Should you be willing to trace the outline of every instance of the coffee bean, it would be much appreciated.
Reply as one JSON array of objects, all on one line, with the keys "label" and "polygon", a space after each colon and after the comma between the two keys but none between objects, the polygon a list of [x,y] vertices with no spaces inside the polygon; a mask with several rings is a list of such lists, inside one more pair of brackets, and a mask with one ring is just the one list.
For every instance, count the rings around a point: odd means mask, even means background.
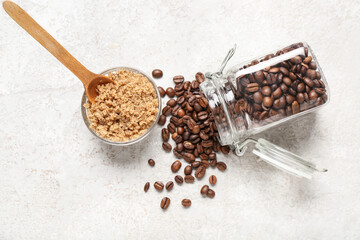
[{"label": "coffee bean", "polygon": [[206,108],[208,105],[208,100],[204,97],[202,97],[198,99],[198,102],[202,108]]},{"label": "coffee bean", "polygon": [[295,56],[297,57],[293,57],[290,61],[295,64],[298,64],[302,62],[302,58],[299,56]]},{"label": "coffee bean", "polygon": [[173,165],[172,163],[171,168],[172,172],[174,172],[174,173],[178,171],[181,167],[182,164],[181,163],[178,159],[177,161],[173,162]]},{"label": "coffee bean", "polygon": [[159,125],[163,126],[165,124],[166,120],[166,116],[164,115],[160,115],[158,122]]},{"label": "coffee bean", "polygon": [[190,207],[191,205],[191,200],[189,199],[183,199],[182,202],[181,202],[184,207]]},{"label": "coffee bean", "polygon": [[170,199],[168,197],[164,197],[161,201],[160,206],[162,209],[167,209],[169,207],[170,203]]},{"label": "coffee bean", "polygon": [[306,76],[310,78],[311,79],[315,79],[316,77],[316,71],[312,69],[308,69],[306,73]]},{"label": "coffee bean", "polygon": [[177,103],[175,99],[170,99],[169,101],[168,99],[167,105],[171,107],[177,106],[176,105]]},{"label": "coffee bean", "polygon": [[163,74],[162,70],[158,69],[154,69],[152,72],[152,76],[155,78],[160,78],[164,75]]},{"label": "coffee bean", "polygon": [[200,112],[198,114],[198,119],[202,121],[206,120],[208,117],[208,113],[204,111]]},{"label": "coffee bean", "polygon": [[307,64],[311,62],[312,61],[312,57],[310,56],[306,57],[303,61],[303,63]]},{"label": "coffee bean", "polygon": [[184,169],[184,174],[187,175],[191,175],[192,171],[192,167],[189,165],[187,165]]},{"label": "coffee bean", "polygon": [[311,90],[309,93],[309,97],[310,101],[313,101],[317,99],[318,95],[316,91],[315,90]]},{"label": "coffee bean", "polygon": [[172,146],[167,142],[163,142],[162,147],[166,152],[170,152],[172,150]]},{"label": "coffee bean", "polygon": [[214,198],[215,196],[215,192],[211,189],[209,188],[207,192],[207,196],[211,198]]},{"label": "coffee bean", "polygon": [[[273,93],[273,97],[276,99],[281,97],[282,95],[282,91],[280,87],[278,87]],[[266,106],[265,103],[264,105]]]},{"label": "coffee bean", "polygon": [[176,182],[176,183],[180,184],[184,183],[182,182],[184,181],[182,176],[178,175],[177,174],[174,178]]},{"label": "coffee bean", "polygon": [[272,98],[267,96],[268,97],[264,97],[263,100],[263,105],[266,107],[271,107],[273,103],[273,99]]},{"label": "coffee bean", "polygon": [[167,127],[168,131],[173,134],[174,133],[176,132],[176,127],[173,123],[169,123]]},{"label": "coffee bean", "polygon": [[227,167],[227,165],[223,162],[219,161],[221,162],[217,162],[217,168],[221,171],[225,171]]},{"label": "coffee bean", "polygon": [[184,177],[184,181],[187,183],[193,183],[195,179],[192,175],[187,175]]},{"label": "coffee bean", "polygon": [[157,88],[158,88],[159,93],[161,97],[164,97],[166,93],[164,89],[162,87],[158,86]]},{"label": "coffee bean", "polygon": [[208,189],[209,191],[209,186],[207,185],[205,185],[201,188],[200,193],[203,195],[207,195]]},{"label": "coffee bean", "polygon": [[184,77],[181,75],[176,75],[178,76],[174,76],[173,79],[173,80],[175,84],[180,84],[184,82]]},{"label": "coffee bean", "polygon": [[170,134],[168,129],[167,128],[163,128],[161,131],[162,140],[165,142],[167,142],[169,140]]},{"label": "coffee bean", "polygon": [[208,168],[210,165],[209,161],[204,159],[201,161],[201,165],[206,168]]},{"label": "coffee bean", "polygon": [[195,161],[195,156],[193,154],[189,153],[184,153],[183,156],[184,160],[188,162],[189,163],[191,163]]},{"label": "coffee bean", "polygon": [[194,168],[196,168],[200,166],[201,162],[199,161],[193,161],[195,162],[191,163],[191,167]]},{"label": "coffee bean", "polygon": [[256,92],[255,94],[254,92],[253,98],[255,103],[260,104],[262,103],[263,97],[261,93],[262,92]]},{"label": "coffee bean", "polygon": [[167,105],[168,106],[165,106],[162,110],[162,114],[166,116],[169,116],[170,115],[172,110],[171,111],[171,107]]},{"label": "coffee bean", "polygon": [[218,160],[214,159],[210,161],[210,166],[212,167],[216,167],[217,165],[217,161]]},{"label": "coffee bean", "polygon": [[184,110],[180,108],[177,112],[177,114],[179,117],[183,117],[185,115],[185,111]]},{"label": "coffee bean", "polygon": [[164,184],[160,181],[156,181],[154,184],[154,188],[159,191],[162,191],[164,187]]},{"label": "coffee bean", "polygon": [[206,172],[206,168],[204,166],[200,166],[199,169],[198,167],[195,173],[195,177],[197,178],[200,178],[204,177],[204,176]]},{"label": "coffee bean", "polygon": [[148,162],[148,163],[150,166],[154,166],[155,165],[155,161],[153,159],[149,159]]},{"label": "coffee bean", "polygon": [[148,191],[150,186],[150,182],[146,182],[146,184],[144,186],[144,191],[147,192]]},{"label": "coffee bean", "polygon": [[166,89],[166,95],[167,93],[168,97],[173,98],[175,96],[175,92],[173,88],[169,87]]},{"label": "coffee bean", "polygon": [[168,181],[166,185],[166,190],[168,191],[172,190],[172,189],[174,185],[175,184],[171,181]]},{"label": "coffee bean", "polygon": [[194,134],[198,134],[200,131],[200,126],[199,125],[195,125],[192,129],[192,131]]},{"label": "coffee bean", "polygon": [[292,110],[293,115],[294,114],[299,113],[299,111],[300,107],[298,102],[296,101],[294,101],[291,106]]},{"label": "coffee bean", "polygon": [[259,84],[257,83],[249,83],[246,88],[246,91],[251,92],[249,93],[255,92],[259,90]]},{"label": "coffee bean", "polygon": [[229,154],[230,150],[229,146],[221,146],[220,149],[222,153],[226,155]]},{"label": "coffee bean", "polygon": [[211,175],[209,178],[209,183],[213,185],[216,184],[217,180],[216,176],[215,175]]},{"label": "coffee bean", "polygon": [[199,72],[197,73],[196,73],[195,77],[199,84],[200,82],[200,84],[205,81],[205,77],[203,73]]}]

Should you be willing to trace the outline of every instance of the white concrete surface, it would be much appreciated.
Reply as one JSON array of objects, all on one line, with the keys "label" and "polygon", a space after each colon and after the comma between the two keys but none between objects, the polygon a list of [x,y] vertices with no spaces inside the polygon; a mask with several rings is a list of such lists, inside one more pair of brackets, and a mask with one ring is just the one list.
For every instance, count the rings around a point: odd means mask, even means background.
[{"label": "white concrete surface", "polygon": [[[318,175],[311,181],[298,179],[277,170],[249,154],[242,158],[218,156],[229,165],[225,173],[209,170],[207,176],[213,172],[218,176],[215,199],[202,198],[199,193],[200,186],[206,183],[206,178],[191,185],[175,186],[172,192],[157,193],[152,187],[146,195],[142,190],[146,181],[174,179],[169,167],[176,158],[161,151],[160,127],[142,145],[121,148],[104,145],[89,133],[82,121],[80,111],[80,101],[83,90],[81,83],[1,10],[0,17],[0,239],[360,239],[360,122],[359,90],[360,86],[360,1],[224,1],[106,0],[102,1],[88,0],[71,1],[19,0],[18,3],[88,68],[96,72],[115,66],[132,66],[150,73],[153,68],[164,69],[164,79],[157,81],[161,85],[170,87],[172,75],[182,74],[190,81],[196,72],[216,70],[229,48],[238,43],[238,49],[229,66],[301,40],[307,41],[314,50],[330,85],[332,95],[330,104],[319,112],[303,119],[266,132],[263,136],[281,146],[297,153],[328,169],[329,173]],[[163,196],[170,196],[172,203],[165,213],[158,207]],[[183,209],[180,203],[185,196],[194,202],[190,209]],[[155,158],[155,168],[148,167],[147,158]]]}]

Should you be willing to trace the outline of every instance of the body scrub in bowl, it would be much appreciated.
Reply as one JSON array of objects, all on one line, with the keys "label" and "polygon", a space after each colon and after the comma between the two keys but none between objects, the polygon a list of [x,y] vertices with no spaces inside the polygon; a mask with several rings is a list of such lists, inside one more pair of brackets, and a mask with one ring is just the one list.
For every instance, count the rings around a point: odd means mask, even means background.
[{"label": "body scrub in bowl", "polygon": [[84,120],[90,131],[105,142],[116,145],[126,145],[137,142],[146,137],[158,120],[161,104],[159,94],[154,82],[145,74],[135,69],[123,67],[110,69],[100,74],[106,75],[116,82],[98,86],[97,90],[99,94],[96,98],[96,103],[94,104],[87,100],[85,93],[82,102],[82,112]]}]

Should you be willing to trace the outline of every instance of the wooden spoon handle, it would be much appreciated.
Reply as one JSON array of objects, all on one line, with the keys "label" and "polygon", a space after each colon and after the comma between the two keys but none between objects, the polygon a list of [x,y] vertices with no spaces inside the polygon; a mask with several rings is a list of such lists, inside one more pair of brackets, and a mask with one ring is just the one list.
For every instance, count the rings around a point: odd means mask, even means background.
[{"label": "wooden spoon handle", "polygon": [[90,80],[94,78],[97,74],[91,72],[87,69],[78,61],[61,45],[44,29],[29,15],[20,7],[16,4],[10,1],[3,1],[3,7],[9,16],[16,22],[25,30],[36,40],[54,56],[62,63],[71,71],[82,81],[85,86],[87,86]]}]

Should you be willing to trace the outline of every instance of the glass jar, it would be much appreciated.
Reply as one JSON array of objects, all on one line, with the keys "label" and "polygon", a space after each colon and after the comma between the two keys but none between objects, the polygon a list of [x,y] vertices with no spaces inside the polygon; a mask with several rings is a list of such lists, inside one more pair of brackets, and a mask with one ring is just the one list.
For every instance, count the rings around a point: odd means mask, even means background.
[{"label": "glass jar", "polygon": [[201,90],[208,100],[219,134],[219,140],[222,145],[230,145],[238,156],[243,155],[249,143],[255,143],[254,153],[267,162],[298,177],[311,178],[315,171],[327,171],[323,169],[317,169],[315,165],[263,139],[253,140],[251,136],[282,123],[299,117],[316,110],[328,103],[329,99],[328,85],[316,58],[308,44],[300,42],[281,49],[254,60],[239,64],[232,67],[224,74],[222,73],[226,64],[235,52],[235,48],[230,50],[218,72],[206,74],[206,81],[200,85]]}]

